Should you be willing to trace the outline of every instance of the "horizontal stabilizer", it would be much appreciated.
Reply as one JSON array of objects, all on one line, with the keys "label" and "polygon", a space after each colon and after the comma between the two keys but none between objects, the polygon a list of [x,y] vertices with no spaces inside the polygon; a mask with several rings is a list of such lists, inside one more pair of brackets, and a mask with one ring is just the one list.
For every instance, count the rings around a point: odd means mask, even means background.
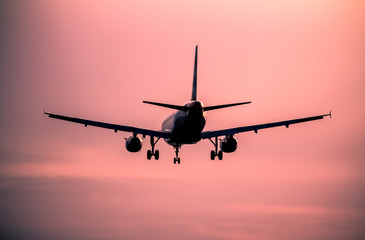
[{"label": "horizontal stabilizer", "polygon": [[239,105],[248,104],[252,102],[242,102],[240,103],[227,104],[221,105],[212,106],[204,107],[205,112],[206,111],[213,110],[223,108],[235,106]]},{"label": "horizontal stabilizer", "polygon": [[147,101],[143,101],[143,103],[145,103],[159,106],[172,109],[183,111],[188,111],[189,109],[188,107],[176,105],[161,103]]}]

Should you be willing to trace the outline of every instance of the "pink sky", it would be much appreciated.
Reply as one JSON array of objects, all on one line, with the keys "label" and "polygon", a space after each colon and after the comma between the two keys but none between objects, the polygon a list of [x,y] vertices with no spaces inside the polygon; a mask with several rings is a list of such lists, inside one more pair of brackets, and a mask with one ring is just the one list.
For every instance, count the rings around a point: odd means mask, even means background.
[{"label": "pink sky", "polygon": [[[0,88],[1,133],[0,138],[0,237],[6,239],[283,239],[365,239],[365,210],[365,150],[365,109],[365,4],[360,1],[263,1],[149,1],[9,1],[2,2],[2,66]],[[161,160],[146,161],[149,138],[145,140],[142,151],[133,155],[124,148],[124,138],[130,134],[83,126],[42,117],[43,109],[61,114],[158,130],[171,110],[143,104],[142,100],[181,104],[190,99],[193,70],[194,46],[199,43],[198,98],[207,105],[244,101],[253,101],[250,105],[209,112],[206,131],[328,113],[332,109],[334,118],[293,126],[237,135],[240,145],[235,153],[225,155],[223,161],[211,161],[208,154],[213,147],[209,140],[181,148],[181,165],[173,165],[174,149],[162,141],[157,144]]]}]

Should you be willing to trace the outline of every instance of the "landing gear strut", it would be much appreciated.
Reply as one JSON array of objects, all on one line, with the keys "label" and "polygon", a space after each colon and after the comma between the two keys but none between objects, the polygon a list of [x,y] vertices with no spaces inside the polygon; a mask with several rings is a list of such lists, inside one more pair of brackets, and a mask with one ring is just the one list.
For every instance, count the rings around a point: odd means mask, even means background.
[{"label": "landing gear strut", "polygon": [[152,156],[154,156],[156,161],[157,160],[159,159],[159,150],[156,150],[154,149],[157,142],[158,142],[160,138],[159,136],[155,142],[154,140],[154,136],[150,136],[150,142],[152,150],[148,150],[147,153],[147,159],[150,160]]},{"label": "landing gear strut", "polygon": [[175,148],[176,157],[174,159],[174,164],[177,164],[175,163],[180,164],[180,158],[178,156],[180,146],[176,145],[178,146],[174,146]]},{"label": "landing gear strut", "polygon": [[210,137],[209,139],[215,147],[215,150],[212,150],[210,156],[211,156],[211,160],[214,160],[217,155],[218,157],[218,159],[221,160],[223,159],[223,153],[220,149],[218,152],[218,137],[215,137],[215,142],[212,141]]}]

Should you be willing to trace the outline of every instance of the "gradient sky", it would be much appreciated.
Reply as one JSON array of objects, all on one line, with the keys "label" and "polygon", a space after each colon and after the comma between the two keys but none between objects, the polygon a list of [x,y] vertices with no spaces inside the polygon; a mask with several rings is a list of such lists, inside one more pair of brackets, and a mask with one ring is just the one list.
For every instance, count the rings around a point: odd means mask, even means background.
[{"label": "gradient sky", "polygon": [[[0,239],[250,239],[256,240],[277,239],[347,239],[356,240],[365,239],[365,127],[365,5],[363,1],[318,0],[176,1],[112,1],[10,0],[1,2],[0,153]],[[253,104],[209,112],[206,130],[248,125],[328,113],[332,108],[333,118],[302,124],[237,135],[240,144],[236,152],[224,155],[224,161],[211,161],[209,155],[214,146],[208,141],[181,147],[181,165],[173,165],[174,149],[162,141],[157,144],[160,154],[160,161],[147,161],[148,138],[139,154],[128,153],[124,146],[124,138],[130,134],[83,126],[43,117],[43,109],[60,114],[159,130],[162,122],[171,110],[143,104],[142,100],[181,104],[190,99],[193,70],[194,46],[199,43],[198,97],[206,105],[212,105],[251,100]]]}]

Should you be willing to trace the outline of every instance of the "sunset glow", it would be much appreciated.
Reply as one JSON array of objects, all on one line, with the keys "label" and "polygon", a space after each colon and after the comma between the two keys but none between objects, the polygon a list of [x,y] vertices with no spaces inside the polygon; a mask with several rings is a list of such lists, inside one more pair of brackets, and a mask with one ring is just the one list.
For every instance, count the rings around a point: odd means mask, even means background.
[{"label": "sunset glow", "polygon": [[[115,1],[7,0],[2,3],[2,66],[0,88],[1,133],[0,144],[0,239],[251,239],[255,240],[330,239],[365,240],[365,147],[365,46],[365,1],[346,1],[274,1],[268,0],[248,1]],[[190,99],[193,73],[194,47],[199,44],[198,99],[207,106],[252,100],[251,104],[208,112],[206,131],[325,114],[333,110],[332,118],[285,127],[263,130],[257,134],[249,132],[236,135],[239,142],[237,151],[224,156],[222,161],[211,161],[209,155],[214,146],[208,140],[180,148],[181,165],[173,165],[174,149],[161,140],[155,147],[160,150],[160,160],[146,160],[146,152],[149,148],[149,138],[145,139],[141,152],[132,154],[124,148],[125,139],[131,134],[73,124],[43,117],[44,109],[65,115],[157,130],[172,110],[144,104],[142,100],[182,104]]]}]

